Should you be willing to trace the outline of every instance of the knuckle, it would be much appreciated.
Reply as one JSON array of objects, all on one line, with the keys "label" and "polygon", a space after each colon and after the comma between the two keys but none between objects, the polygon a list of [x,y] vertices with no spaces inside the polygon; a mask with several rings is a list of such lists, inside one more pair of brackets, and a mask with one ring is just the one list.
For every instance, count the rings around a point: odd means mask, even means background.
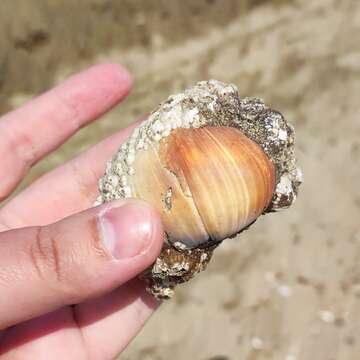
[{"label": "knuckle", "polygon": [[50,291],[55,293],[66,302],[76,302],[78,297],[80,284],[76,280],[76,276],[71,268],[76,254],[72,254],[72,251],[67,251],[63,243],[66,242],[62,233],[54,231],[45,227],[40,227],[35,230],[34,240],[30,249],[30,256],[33,267],[39,279],[44,282]]},{"label": "knuckle", "polygon": [[89,236],[90,242],[89,246],[89,250],[93,255],[94,256],[100,259],[103,259],[108,257],[109,256],[107,252],[104,247],[102,239],[100,238],[98,220],[96,218],[88,220]]},{"label": "knuckle", "polygon": [[[67,113],[67,119],[68,119],[73,122],[72,123],[72,130],[75,131],[79,129],[82,125],[80,117],[78,100],[77,98],[77,102],[74,102],[72,98],[67,96],[63,91],[56,91],[55,89],[56,93],[56,98],[59,104],[59,106],[63,111]],[[60,123],[59,127],[63,125],[64,124]]]},{"label": "knuckle", "polygon": [[40,278],[44,280],[54,279],[59,282],[63,281],[65,275],[62,270],[60,255],[57,236],[50,231],[49,232],[46,228],[38,227],[34,229],[35,233],[34,240],[32,244],[30,249],[30,253],[31,261],[35,270]]},{"label": "knuckle", "polygon": [[[30,257],[34,270],[39,278],[46,283],[49,288],[63,298],[65,302],[72,303],[76,303],[85,295],[92,291],[92,281],[88,280],[95,278],[94,269],[108,257],[107,253],[102,245],[102,241],[99,235],[97,223],[96,219],[92,219],[83,225],[79,225],[77,231],[73,233],[68,231],[68,225],[61,226],[55,230],[51,227],[38,227],[34,229],[35,232],[30,250]],[[74,237],[82,237],[78,241],[74,241]]]},{"label": "knuckle", "polygon": [[1,130],[2,140],[6,149],[12,149],[8,152],[19,162],[20,161],[23,171],[26,171],[35,163],[39,156],[37,153],[37,148],[33,138],[28,132],[13,129],[11,130],[5,126]]},{"label": "knuckle", "polygon": [[82,197],[87,201],[94,198],[96,195],[96,185],[99,177],[98,174],[91,169],[87,169],[86,175],[84,175],[84,170],[83,166],[80,170],[80,163],[75,158],[69,165],[71,174],[75,182],[76,182],[77,188]]}]

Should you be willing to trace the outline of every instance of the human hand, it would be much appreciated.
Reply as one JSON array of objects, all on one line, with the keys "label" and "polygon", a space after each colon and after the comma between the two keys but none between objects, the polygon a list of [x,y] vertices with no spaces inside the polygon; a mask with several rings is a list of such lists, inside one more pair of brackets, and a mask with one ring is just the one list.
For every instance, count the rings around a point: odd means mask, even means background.
[{"label": "human hand", "polygon": [[[132,129],[128,128],[114,135],[78,156],[69,162],[42,176],[0,208],[0,359],[111,359],[117,356],[136,334],[158,304],[145,290],[143,283],[136,279],[137,275],[152,263],[161,249],[163,232],[161,222],[155,211],[143,202],[135,200],[121,200],[91,209],[97,193],[97,181],[104,171],[104,165]],[[31,166],[57,147],[82,127],[95,120],[125,97],[131,86],[130,78],[126,71],[118,65],[107,64],[97,66],[71,78],[50,91],[0,119],[0,201],[6,199],[25,175]]]}]

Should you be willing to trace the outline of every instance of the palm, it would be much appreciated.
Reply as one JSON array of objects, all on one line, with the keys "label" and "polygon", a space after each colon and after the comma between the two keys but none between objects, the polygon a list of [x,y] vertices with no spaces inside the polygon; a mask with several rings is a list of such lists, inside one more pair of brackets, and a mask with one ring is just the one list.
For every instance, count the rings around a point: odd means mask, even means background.
[{"label": "palm", "polygon": [[[156,302],[147,294],[142,283],[134,279],[132,282],[100,298],[76,305],[62,308],[54,312],[20,324],[0,332],[0,358],[39,359],[62,359],[66,358],[83,359],[111,359],[122,350],[137,332],[156,306]],[[0,123],[0,155],[4,177],[0,179],[0,200],[6,198],[25,174],[30,166],[59,145],[81,127],[95,119],[122,99],[130,89],[129,81],[124,71],[113,65],[103,65],[95,68],[74,78],[18,110],[3,117]],[[27,226],[47,224],[90,207],[96,197],[98,179],[104,170],[104,164],[128,133],[129,129],[116,134],[64,165],[43,176],[0,209],[0,231]]]}]

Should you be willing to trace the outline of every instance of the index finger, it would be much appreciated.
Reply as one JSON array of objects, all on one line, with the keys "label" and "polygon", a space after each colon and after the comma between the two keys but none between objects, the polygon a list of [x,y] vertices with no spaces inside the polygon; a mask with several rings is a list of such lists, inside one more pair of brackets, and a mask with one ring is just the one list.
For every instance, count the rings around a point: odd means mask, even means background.
[{"label": "index finger", "polygon": [[111,64],[101,64],[93,67],[67,80],[53,89],[29,102],[20,108],[0,118],[0,156],[2,167],[2,173],[7,175],[0,182],[0,201],[6,197],[16,186],[32,165],[59,146],[78,130],[110,109],[128,94],[131,87],[131,81],[128,73],[121,65]]}]

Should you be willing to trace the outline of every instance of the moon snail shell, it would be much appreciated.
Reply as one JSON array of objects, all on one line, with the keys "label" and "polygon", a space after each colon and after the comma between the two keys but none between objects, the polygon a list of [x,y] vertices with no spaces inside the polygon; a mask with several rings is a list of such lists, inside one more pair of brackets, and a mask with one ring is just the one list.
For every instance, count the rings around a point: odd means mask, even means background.
[{"label": "moon snail shell", "polygon": [[212,256],[213,251],[223,240],[234,236],[253,223],[261,214],[289,207],[296,198],[301,179],[301,172],[297,166],[294,151],[294,131],[281,114],[269,108],[258,98],[240,98],[234,85],[229,85],[213,80],[202,82],[180,94],[171,96],[136,129],[108,164],[106,173],[99,183],[100,193],[97,204],[124,197],[140,198],[155,206],[162,218],[166,234],[163,250],[153,266],[142,275],[148,284],[149,291],[158,298],[168,298],[172,296],[174,287],[179,283],[187,281],[197,273],[205,269]]},{"label": "moon snail shell", "polygon": [[[267,207],[272,199],[275,183],[275,167],[260,147],[236,128],[207,126],[202,128],[184,129],[177,129],[154,146],[150,146],[148,150],[139,153],[134,164],[135,174],[128,183],[134,197],[143,199],[155,206],[160,213],[168,236],[168,240],[172,245],[180,243],[190,249],[207,246],[221,241],[237,233],[255,220]],[[142,169],[146,169],[145,177]]]}]

